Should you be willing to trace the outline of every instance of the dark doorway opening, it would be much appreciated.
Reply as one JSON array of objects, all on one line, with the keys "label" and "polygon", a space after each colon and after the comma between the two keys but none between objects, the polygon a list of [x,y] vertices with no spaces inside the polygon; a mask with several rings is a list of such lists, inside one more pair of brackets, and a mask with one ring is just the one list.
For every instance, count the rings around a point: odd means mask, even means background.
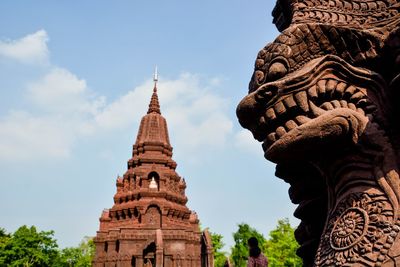
[{"label": "dark doorway opening", "polygon": [[143,254],[143,259],[144,267],[155,267],[156,265],[156,246],[154,242],[152,242],[144,249]]}]

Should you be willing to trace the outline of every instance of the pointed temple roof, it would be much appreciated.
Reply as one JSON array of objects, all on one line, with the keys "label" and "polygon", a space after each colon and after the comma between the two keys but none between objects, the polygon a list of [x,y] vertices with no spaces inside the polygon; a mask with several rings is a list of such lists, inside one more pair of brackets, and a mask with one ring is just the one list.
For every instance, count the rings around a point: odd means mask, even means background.
[{"label": "pointed temple roof", "polygon": [[[94,240],[96,247],[96,252],[93,267],[114,266],[118,263],[123,264],[117,266],[142,266],[151,262],[152,266],[160,266],[171,267],[179,265],[186,266],[212,266],[212,247],[210,240],[205,233],[200,232],[198,216],[186,206],[188,200],[185,193],[186,181],[175,171],[177,164],[172,158],[172,147],[170,143],[166,119],[161,114],[161,110],[157,92],[157,83],[158,79],[156,70],[154,77],[154,86],[147,113],[142,117],[136,140],[133,146],[132,156],[128,161],[127,172],[121,177],[117,177],[116,184],[117,188],[112,208],[103,212],[100,219],[100,228]],[[204,244],[208,253],[205,260],[202,250]],[[184,259],[180,259],[181,255],[191,255]],[[202,263],[206,260],[210,264]]]},{"label": "pointed temple roof", "polygon": [[164,163],[168,163],[171,167],[175,168],[176,164],[172,159],[172,147],[170,143],[166,119],[161,115],[161,111],[157,91],[157,83],[158,79],[155,73],[153,93],[151,97],[147,114],[142,118],[136,140],[135,144],[133,146],[133,157],[130,162],[134,163],[136,161],[148,162],[149,160],[155,162]]},{"label": "pointed temple roof", "polygon": [[[157,91],[157,84],[158,78],[156,73],[154,77],[154,87],[147,114],[142,117],[136,140],[133,146],[132,156],[128,161],[128,169],[122,177],[118,177],[116,182],[117,186],[117,191],[114,197],[114,205],[111,209],[109,215],[114,218],[123,210],[137,208],[141,207],[144,208],[148,205],[148,201],[155,203],[162,209],[174,209],[182,214],[182,219],[189,218],[192,213],[186,206],[187,200],[185,193],[186,184],[183,178],[178,175],[175,171],[177,164],[172,158],[172,147],[170,144],[166,119],[161,114]],[[158,192],[152,192],[154,188]]]},{"label": "pointed temple roof", "polygon": [[161,114],[160,105],[159,103],[156,84],[155,83],[147,114],[142,119],[140,124],[139,131],[137,136],[136,145],[147,143],[156,144],[154,143],[170,146],[168,131],[166,122],[165,118]]},{"label": "pointed temple roof", "polygon": [[158,101],[157,89],[158,75],[157,66],[156,66],[153,78],[154,84],[153,92],[149,106],[149,108],[147,114],[153,113],[154,112],[160,114],[161,114],[159,100]]},{"label": "pointed temple roof", "polygon": [[157,84],[155,83],[154,87],[153,92],[149,106],[149,108],[147,114],[154,113],[156,113],[161,114],[159,100],[158,101],[157,88]]}]

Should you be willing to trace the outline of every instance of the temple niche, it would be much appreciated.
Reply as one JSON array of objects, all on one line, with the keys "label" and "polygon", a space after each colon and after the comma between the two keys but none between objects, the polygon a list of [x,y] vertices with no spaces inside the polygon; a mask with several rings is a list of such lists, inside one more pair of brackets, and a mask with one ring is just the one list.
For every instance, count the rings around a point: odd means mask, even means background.
[{"label": "temple niche", "polygon": [[132,157],[128,162],[128,168],[124,175],[116,179],[116,193],[114,197],[114,204],[112,208],[104,210],[100,219],[100,228],[94,240],[96,249],[93,265],[97,267],[179,267],[213,267],[212,243],[208,231],[200,232],[198,215],[193,211],[189,210],[186,205],[188,200],[185,194],[186,182],[175,170],[178,164],[172,159],[172,148],[170,144],[166,120],[161,114],[157,91],[157,75],[154,76],[155,84],[148,111],[141,121],[136,141],[133,147]]},{"label": "temple niche", "polygon": [[274,22],[281,34],[258,52],[248,92],[238,106],[237,115],[242,126],[250,130],[257,141],[262,142],[265,157],[277,164],[275,175],[290,184],[289,195],[292,202],[299,206],[293,214],[302,221],[295,231],[295,236],[300,245],[297,254],[302,257],[304,266],[400,266],[400,140],[399,108],[400,84],[400,0],[278,0],[273,12]]}]

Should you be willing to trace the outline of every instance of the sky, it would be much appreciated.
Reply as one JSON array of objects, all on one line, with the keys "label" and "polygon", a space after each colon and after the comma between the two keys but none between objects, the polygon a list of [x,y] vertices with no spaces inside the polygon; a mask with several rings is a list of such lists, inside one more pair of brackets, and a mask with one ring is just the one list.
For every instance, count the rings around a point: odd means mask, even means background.
[{"label": "sky", "polygon": [[271,18],[274,1],[257,0],[149,1],[93,1],[21,1],[8,0],[0,2],[0,211],[0,227],[12,232],[22,225],[35,225],[41,230],[54,230],[60,247],[76,246],[84,236],[94,236],[99,226],[99,218],[103,209],[112,207],[116,176],[125,172],[141,117],[146,113],[152,90],[152,74],[156,64],[159,71],[158,87],[162,113],[167,120],[178,173],[186,179],[189,208],[196,211],[203,226],[223,235],[227,251],[233,243],[232,234],[243,221],[266,235],[276,226],[278,219],[288,217],[294,226],[299,222],[292,216],[295,206],[291,204],[287,193],[288,185],[274,176],[274,165],[264,159],[261,145],[253,139],[250,133],[240,127],[235,114],[237,104],[246,95],[256,56],[259,50],[278,35]]}]

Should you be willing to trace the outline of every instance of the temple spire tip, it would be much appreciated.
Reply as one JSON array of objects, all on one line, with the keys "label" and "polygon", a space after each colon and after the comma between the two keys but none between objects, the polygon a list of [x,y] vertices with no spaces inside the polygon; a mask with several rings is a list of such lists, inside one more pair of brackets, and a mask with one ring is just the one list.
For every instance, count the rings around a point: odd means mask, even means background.
[{"label": "temple spire tip", "polygon": [[153,81],[156,82],[158,81],[158,68],[156,64],[153,77]]},{"label": "temple spire tip", "polygon": [[154,90],[155,92],[157,88],[158,76],[158,68],[156,64],[153,76],[154,86]]},{"label": "temple spire tip", "polygon": [[154,112],[161,114],[160,107],[158,99],[157,91],[158,73],[158,69],[156,64],[155,69],[153,76],[154,85],[153,92],[149,106],[148,114]]}]

